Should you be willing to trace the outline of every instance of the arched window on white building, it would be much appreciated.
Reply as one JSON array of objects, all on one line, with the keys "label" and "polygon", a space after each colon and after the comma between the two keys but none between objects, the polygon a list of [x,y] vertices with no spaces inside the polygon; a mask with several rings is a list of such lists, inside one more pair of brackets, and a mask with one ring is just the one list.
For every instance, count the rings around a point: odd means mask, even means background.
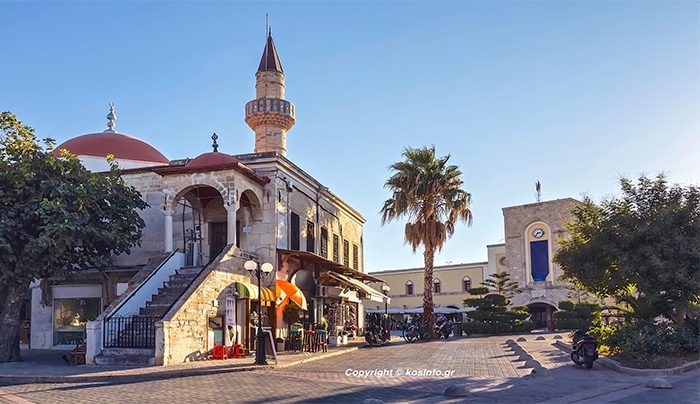
[{"label": "arched window on white building", "polygon": [[434,285],[434,293],[441,293],[441,281],[437,278],[436,277],[433,281]]},{"label": "arched window on white building", "polygon": [[472,288],[472,284],[471,280],[469,276],[465,276],[462,281],[463,287],[463,291],[467,291]]},{"label": "arched window on white building", "polygon": [[413,295],[413,282],[410,280],[409,279],[406,283],[405,287],[406,289],[406,294],[409,295]]}]

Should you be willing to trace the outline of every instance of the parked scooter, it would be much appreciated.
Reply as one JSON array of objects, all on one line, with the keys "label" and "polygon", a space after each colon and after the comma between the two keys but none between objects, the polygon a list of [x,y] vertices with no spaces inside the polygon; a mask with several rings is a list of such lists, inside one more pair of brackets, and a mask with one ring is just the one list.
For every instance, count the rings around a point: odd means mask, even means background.
[{"label": "parked scooter", "polygon": [[597,344],[596,338],[587,334],[591,330],[587,328],[585,329],[579,329],[574,333],[572,351],[570,355],[572,361],[578,365],[583,366],[585,365],[587,369],[591,369],[595,360],[598,359]]},{"label": "parked scooter", "polygon": [[436,321],[435,328],[435,333],[438,338],[443,337],[447,340],[453,331],[453,323],[443,316]]}]

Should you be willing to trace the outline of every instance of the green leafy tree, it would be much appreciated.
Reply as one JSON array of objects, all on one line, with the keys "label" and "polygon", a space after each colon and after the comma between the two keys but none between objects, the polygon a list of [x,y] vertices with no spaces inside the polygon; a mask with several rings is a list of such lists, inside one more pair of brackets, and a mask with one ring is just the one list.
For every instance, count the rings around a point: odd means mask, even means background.
[{"label": "green leafy tree", "polygon": [[65,277],[87,268],[101,269],[111,263],[113,255],[130,252],[130,248],[140,244],[144,223],[136,211],[147,206],[136,189],[125,185],[114,163],[109,173],[92,173],[84,168],[76,156],[65,153],[59,159],[51,153],[52,141],[47,139],[47,149],[40,146],[36,140],[33,128],[23,125],[11,112],[1,112],[0,117],[0,358],[0,363],[21,360],[19,345],[20,310],[24,294],[33,280],[51,277]]},{"label": "green leafy tree", "polygon": [[435,252],[441,250],[447,239],[454,234],[455,224],[459,221],[465,222],[470,226],[472,222],[472,213],[469,208],[471,204],[471,195],[462,189],[462,173],[456,165],[447,165],[450,155],[436,158],[434,146],[415,149],[407,147],[402,154],[405,159],[390,166],[394,173],[385,183],[385,187],[392,192],[392,197],[385,201],[381,210],[382,224],[405,217],[408,221],[405,226],[405,241],[412,246],[414,254],[421,245],[424,247],[424,277],[423,322],[432,331],[435,320],[433,309],[433,273]]},{"label": "green leafy tree", "polygon": [[490,288],[495,289],[498,294],[502,294],[509,298],[511,298],[522,291],[518,288],[518,282],[510,280],[510,275],[506,272],[502,272],[500,273],[490,274],[481,284],[486,287]]},{"label": "green leafy tree", "polygon": [[653,303],[651,307],[645,307],[646,316],[653,317],[667,313],[670,307],[674,312],[678,325],[682,324],[685,310],[700,302],[700,188],[696,186],[669,185],[663,174],[654,178],[640,177],[636,183],[625,178],[620,179],[621,196],[603,200],[599,205],[587,198],[572,211],[574,220],[568,224],[571,239],[560,241],[561,248],[553,259],[562,267],[564,278],[582,286],[589,292],[602,298],[610,296],[621,298],[644,296],[645,304]]},{"label": "green leafy tree", "polygon": [[[567,293],[566,297],[573,300],[578,303],[584,302],[586,301],[593,300],[593,298],[582,286],[577,284],[575,283],[569,283],[566,287]],[[567,281],[564,279],[559,279],[565,282]]]}]

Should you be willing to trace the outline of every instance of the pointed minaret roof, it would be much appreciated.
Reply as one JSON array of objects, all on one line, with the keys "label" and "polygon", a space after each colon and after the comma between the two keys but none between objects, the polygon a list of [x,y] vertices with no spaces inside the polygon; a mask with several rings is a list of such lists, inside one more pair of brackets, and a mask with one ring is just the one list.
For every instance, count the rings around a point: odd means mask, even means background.
[{"label": "pointed minaret roof", "polygon": [[268,30],[268,35],[265,48],[263,53],[259,67],[257,72],[264,71],[274,71],[283,72],[275,46],[271,34],[271,30],[272,29]]}]

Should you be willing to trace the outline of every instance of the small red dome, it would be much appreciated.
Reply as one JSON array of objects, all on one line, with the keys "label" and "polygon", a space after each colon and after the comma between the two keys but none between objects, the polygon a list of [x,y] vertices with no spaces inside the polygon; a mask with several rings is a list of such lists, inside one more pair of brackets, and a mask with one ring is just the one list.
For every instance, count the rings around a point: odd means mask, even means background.
[{"label": "small red dome", "polygon": [[65,149],[76,155],[104,157],[111,153],[117,159],[160,163],[168,165],[169,161],[165,156],[152,146],[143,140],[124,134],[108,132],[88,134],[67,140],[56,148],[53,153],[60,156],[58,149]]},{"label": "small red dome", "polygon": [[235,166],[240,160],[233,156],[225,153],[213,152],[207,152],[209,153],[204,153],[194,159],[188,163],[186,167],[189,168],[217,167],[224,166]]}]

